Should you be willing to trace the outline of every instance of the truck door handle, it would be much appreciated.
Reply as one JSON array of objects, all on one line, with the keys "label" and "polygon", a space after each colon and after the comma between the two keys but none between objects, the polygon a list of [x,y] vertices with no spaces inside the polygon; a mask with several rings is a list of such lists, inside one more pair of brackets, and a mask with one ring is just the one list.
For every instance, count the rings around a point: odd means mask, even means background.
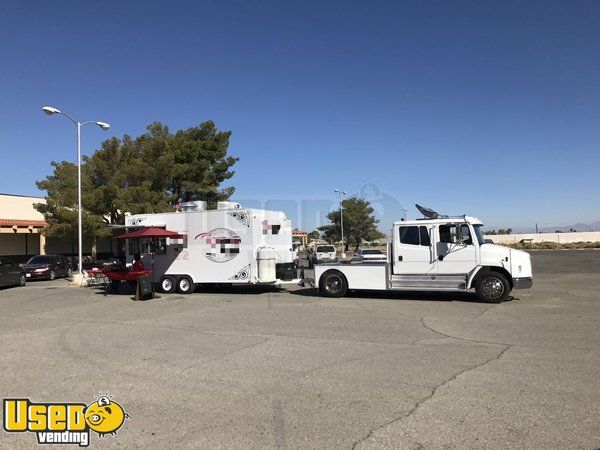
[{"label": "truck door handle", "polygon": [[403,257],[402,256],[398,256],[398,261],[403,261]]},{"label": "truck door handle", "polygon": [[439,255],[438,258],[439,261],[443,261],[444,257],[444,255]]}]

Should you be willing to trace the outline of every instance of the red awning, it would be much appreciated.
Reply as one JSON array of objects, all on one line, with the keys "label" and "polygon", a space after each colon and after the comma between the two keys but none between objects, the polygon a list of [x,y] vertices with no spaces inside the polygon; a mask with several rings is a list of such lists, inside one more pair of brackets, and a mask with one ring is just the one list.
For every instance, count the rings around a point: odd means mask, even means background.
[{"label": "red awning", "polygon": [[148,228],[144,228],[136,231],[115,236],[112,238],[119,239],[144,238],[154,238],[152,237],[160,238],[183,239],[184,235],[179,234],[178,232],[157,228],[150,227]]}]

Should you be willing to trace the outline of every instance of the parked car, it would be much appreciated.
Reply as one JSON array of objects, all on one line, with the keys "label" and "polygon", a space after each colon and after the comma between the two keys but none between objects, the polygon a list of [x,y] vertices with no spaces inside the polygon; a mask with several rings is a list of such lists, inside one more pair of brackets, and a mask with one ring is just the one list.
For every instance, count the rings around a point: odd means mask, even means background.
[{"label": "parked car", "polygon": [[387,261],[387,255],[380,250],[376,249],[359,249],[357,253],[356,252],[353,258],[353,261],[362,262],[383,262]]},{"label": "parked car", "polygon": [[26,277],[32,279],[44,279],[53,280],[58,277],[72,277],[72,272],[71,265],[68,259],[61,255],[36,255],[29,259],[23,266],[26,272]]},{"label": "parked car", "polygon": [[0,257],[0,286],[24,286],[26,282],[26,274],[24,269],[6,258]]},{"label": "parked car", "polygon": [[313,263],[333,262],[337,261],[337,254],[334,246],[329,244],[317,244],[314,249],[313,259]]}]

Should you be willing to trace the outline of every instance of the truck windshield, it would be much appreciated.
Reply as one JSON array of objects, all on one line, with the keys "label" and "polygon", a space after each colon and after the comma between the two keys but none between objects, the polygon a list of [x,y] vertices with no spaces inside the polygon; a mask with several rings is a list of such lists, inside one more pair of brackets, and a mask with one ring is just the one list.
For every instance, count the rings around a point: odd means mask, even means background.
[{"label": "truck windshield", "polygon": [[482,227],[482,225],[475,225],[473,226],[479,245],[482,245],[486,243],[485,238],[481,229]]}]

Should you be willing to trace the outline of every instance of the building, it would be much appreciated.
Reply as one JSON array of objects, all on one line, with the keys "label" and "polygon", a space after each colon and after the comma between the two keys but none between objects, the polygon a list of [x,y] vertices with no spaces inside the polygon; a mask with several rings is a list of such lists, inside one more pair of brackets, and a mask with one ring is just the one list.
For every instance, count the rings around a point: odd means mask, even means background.
[{"label": "building", "polygon": [[[30,256],[41,254],[61,254],[67,256],[76,256],[78,251],[76,235],[71,239],[64,239],[45,237],[43,232],[47,225],[42,214],[33,207],[35,203],[45,203],[45,198],[41,197],[9,194],[0,194],[0,255],[8,258],[15,262],[19,263],[27,261]],[[97,251],[100,257],[112,254],[113,239],[108,238],[100,240],[97,244]],[[91,243],[86,241],[84,235],[83,244],[83,255],[92,254]]]},{"label": "building", "polygon": [[307,233],[296,228],[292,230],[292,240],[294,244],[300,244],[304,247],[306,248],[308,243],[308,233]]},{"label": "building", "polygon": [[46,242],[42,231],[47,225],[42,214],[33,208],[34,203],[42,203],[46,200],[40,197],[0,194],[0,256],[5,256],[17,262],[23,262],[28,259],[28,256],[45,253]]}]

